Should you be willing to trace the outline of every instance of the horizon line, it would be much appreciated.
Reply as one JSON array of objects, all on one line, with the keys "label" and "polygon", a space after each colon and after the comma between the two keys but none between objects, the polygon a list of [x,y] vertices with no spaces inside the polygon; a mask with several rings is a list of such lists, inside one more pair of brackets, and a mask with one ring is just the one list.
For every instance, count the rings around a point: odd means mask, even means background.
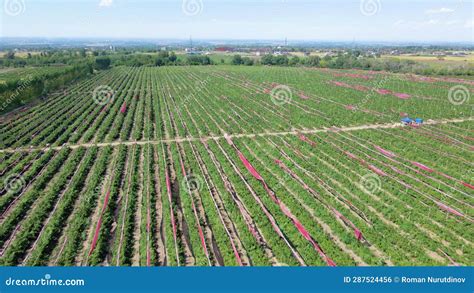
[{"label": "horizon line", "polygon": [[[358,40],[342,39],[338,40],[336,39],[332,40],[326,39],[288,39],[286,41],[289,43],[313,42],[314,43],[350,43],[354,44],[369,43],[415,44],[460,44],[474,46],[474,41],[466,40],[449,40],[445,41],[423,40],[386,40],[382,39],[378,40]],[[59,36],[52,37],[44,36],[0,36],[0,45],[2,39],[28,40],[35,39],[58,40],[91,40],[114,41],[177,41],[184,42],[189,41],[189,38],[156,37],[158,38],[150,37],[106,37],[84,36],[59,37]],[[284,38],[280,39],[270,38],[267,39],[263,38],[205,38],[192,38],[193,42],[200,41],[218,41],[237,42],[241,41],[252,42],[286,42]]]}]

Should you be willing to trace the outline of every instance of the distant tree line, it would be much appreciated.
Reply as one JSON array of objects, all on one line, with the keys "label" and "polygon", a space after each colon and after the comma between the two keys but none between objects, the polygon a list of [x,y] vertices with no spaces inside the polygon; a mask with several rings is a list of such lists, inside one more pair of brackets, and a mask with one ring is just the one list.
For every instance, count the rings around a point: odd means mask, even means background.
[{"label": "distant tree line", "polygon": [[95,58],[95,64],[94,68],[98,70],[105,70],[110,68],[111,63],[111,59],[108,57],[99,57]]},{"label": "distant tree line", "polygon": [[67,67],[63,70],[57,71],[53,73],[47,73],[36,75],[31,74],[19,79],[6,82],[0,84],[0,114],[2,114],[26,104],[36,98],[44,96],[67,85],[69,83],[73,81],[86,76],[92,74],[92,67],[89,63],[82,65],[76,65],[72,67]]},{"label": "distant tree line", "polygon": [[328,55],[323,57],[315,56],[307,56],[303,57],[282,55],[277,56],[269,54],[263,56],[259,61],[255,61],[247,57],[242,57],[239,55],[234,55],[231,65],[245,65],[250,66],[254,65],[277,66],[300,66],[339,69],[356,69],[380,71],[386,71],[400,73],[412,73],[426,75],[474,75],[474,66],[441,67],[437,68],[424,64],[410,60],[397,59],[395,58],[385,59],[363,56],[357,51],[350,53],[341,53],[335,56]]},{"label": "distant tree line", "polygon": [[189,57],[188,55],[186,61],[181,63],[180,65],[213,65],[213,63],[209,56],[199,55],[190,55]]},{"label": "distant tree line", "polygon": [[248,57],[241,57],[241,55],[234,55],[231,63],[233,64],[231,65],[242,65],[251,66],[255,64],[255,61],[252,59]]},{"label": "distant tree line", "polygon": [[208,56],[204,55],[197,55],[177,56],[175,52],[165,51],[161,51],[156,54],[151,54],[135,53],[116,55],[112,55],[108,57],[111,59],[111,65],[116,66],[133,66],[137,67],[144,66],[177,66],[200,65],[212,65],[214,64]]},{"label": "distant tree line", "polygon": [[[396,58],[381,58],[379,53],[360,49],[348,50],[342,50],[331,55],[321,56],[299,56],[266,54],[261,57],[248,57],[237,54],[227,60],[221,59],[220,62],[207,55],[178,55],[172,51],[161,51],[137,48],[136,51],[130,48],[124,48],[116,50],[87,50],[81,49],[43,49],[43,51],[34,51],[23,53],[18,51],[8,50],[0,60],[0,67],[35,67],[57,65],[78,65],[88,63],[92,64],[95,70],[105,70],[114,66],[184,66],[229,64],[239,66],[298,66],[341,69],[358,69],[407,73],[413,73],[425,75],[474,75],[474,69],[472,65],[433,66],[415,61]],[[407,51],[418,49],[419,48],[411,48]]]},{"label": "distant tree line", "polygon": [[164,51],[160,51],[157,58],[156,57],[155,64],[157,66],[165,66],[176,65],[177,59],[178,59],[175,53],[173,52]]},{"label": "distant tree line", "polygon": [[[84,61],[89,62],[91,56],[87,54],[85,49],[71,49],[67,50],[51,49],[43,51],[22,53],[10,50],[6,52],[2,58],[0,58],[0,67],[23,67],[32,66],[36,67],[40,66],[61,65],[74,65],[83,64]],[[20,57],[20,53],[25,56]]]}]

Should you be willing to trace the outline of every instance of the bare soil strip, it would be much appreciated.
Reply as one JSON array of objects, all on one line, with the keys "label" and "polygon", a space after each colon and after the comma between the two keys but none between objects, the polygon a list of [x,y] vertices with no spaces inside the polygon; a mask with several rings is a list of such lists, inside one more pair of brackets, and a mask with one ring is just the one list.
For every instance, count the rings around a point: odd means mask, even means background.
[{"label": "bare soil strip", "polygon": [[[53,147],[27,147],[11,149],[11,148],[0,150],[0,153],[10,153],[30,151],[41,151],[45,152],[52,149],[55,150],[60,150],[65,147],[68,147],[74,149],[81,147],[91,147],[95,146],[100,147],[126,145],[138,145],[167,143],[200,141],[205,140],[214,140],[225,139],[225,136],[205,136],[203,137],[192,137],[168,139],[154,140],[130,141],[119,141],[99,143],[87,143],[72,145],[65,144],[61,146]],[[404,126],[400,123],[386,123],[384,124],[376,124],[345,127],[341,127],[333,129],[329,128],[304,130],[294,130],[286,132],[268,132],[252,134],[241,134],[227,135],[231,138],[248,138],[274,136],[285,136],[301,134],[306,134],[325,133],[334,131],[336,129],[340,132],[345,132],[374,129],[388,129],[403,128]],[[434,125],[454,123],[460,123],[470,121],[474,121],[474,117],[467,118],[452,119],[438,120],[429,120],[424,123],[426,125]]]},{"label": "bare soil strip", "polygon": [[[156,213],[157,235],[153,236],[157,238],[157,245],[156,249],[157,255],[157,261],[159,266],[165,266],[167,263],[167,257],[168,253],[167,253],[165,244],[166,242],[164,227],[163,217],[162,196],[160,182],[161,181],[157,180],[155,182],[156,201],[155,205]],[[156,167],[154,168],[155,174],[154,173],[155,178],[159,178],[159,169],[158,171],[159,166],[158,162],[159,162],[158,154],[156,148],[153,148],[153,154],[154,158],[153,162]]]}]

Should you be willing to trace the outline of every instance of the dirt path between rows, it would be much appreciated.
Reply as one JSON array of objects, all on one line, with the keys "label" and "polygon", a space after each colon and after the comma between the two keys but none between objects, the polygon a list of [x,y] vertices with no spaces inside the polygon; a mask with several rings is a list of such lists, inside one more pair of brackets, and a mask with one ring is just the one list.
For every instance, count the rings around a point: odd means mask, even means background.
[{"label": "dirt path between rows", "polygon": [[[100,143],[85,143],[73,145],[63,144],[65,145],[54,147],[37,147],[9,148],[0,150],[0,153],[7,153],[41,151],[45,152],[49,150],[60,150],[63,148],[68,147],[74,149],[81,147],[85,147],[87,148],[96,146],[99,147],[129,145],[140,145],[166,143],[185,142],[189,142],[207,140],[214,140],[225,139],[227,136],[206,136],[202,137],[192,137],[168,139],[154,140],[130,141],[119,141]],[[365,125],[346,127],[328,128],[304,130],[295,130],[284,132],[269,132],[250,134],[237,134],[229,135],[230,138],[248,138],[274,136],[285,136],[301,134],[306,134],[325,133],[335,131],[347,132],[354,131],[376,129],[392,129],[406,127],[399,123],[387,123],[383,124],[375,124]],[[474,117],[467,118],[452,119],[436,120],[429,120],[424,123],[426,125],[434,125],[454,123],[460,123],[470,121],[474,121]]]}]

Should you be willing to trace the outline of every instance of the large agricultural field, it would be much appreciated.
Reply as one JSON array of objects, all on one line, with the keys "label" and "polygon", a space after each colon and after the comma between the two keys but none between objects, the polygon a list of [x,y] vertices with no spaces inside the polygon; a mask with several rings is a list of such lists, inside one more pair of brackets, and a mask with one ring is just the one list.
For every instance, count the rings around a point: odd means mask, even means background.
[{"label": "large agricultural field", "polygon": [[409,54],[397,56],[383,56],[383,58],[390,59],[407,60],[414,61],[429,65],[434,67],[438,67],[445,68],[451,66],[461,65],[468,66],[472,66],[474,59],[474,54],[471,53],[464,56],[431,56],[427,55],[415,56]]},{"label": "large agricultural field", "polygon": [[[19,266],[392,266],[442,266],[474,264],[474,128],[474,101],[468,97],[474,93],[474,82],[468,79],[394,74],[383,72],[272,67],[210,66],[182,67],[117,67],[97,73],[49,95],[45,102],[1,117],[0,125],[0,265]],[[422,126],[402,126],[400,119],[407,116],[424,119]]]}]

